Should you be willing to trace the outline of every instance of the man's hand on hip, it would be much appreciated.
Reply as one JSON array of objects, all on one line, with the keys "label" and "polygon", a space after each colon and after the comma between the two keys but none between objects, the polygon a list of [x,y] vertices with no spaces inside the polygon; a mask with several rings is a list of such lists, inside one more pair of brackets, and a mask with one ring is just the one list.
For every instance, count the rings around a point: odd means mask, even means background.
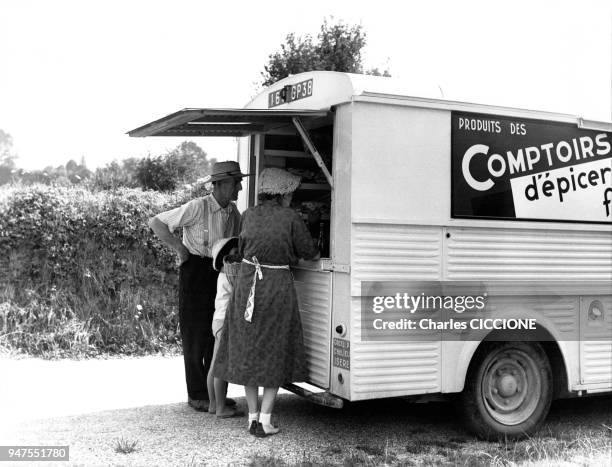
[{"label": "man's hand on hip", "polygon": [[169,231],[168,226],[156,217],[152,217],[149,221],[148,225],[158,237],[163,242],[177,252],[179,264],[180,265],[187,261],[189,257],[189,251],[185,246],[180,239],[175,236]]},{"label": "man's hand on hip", "polygon": [[184,263],[189,259],[189,254],[190,256],[189,250],[181,243],[178,249],[176,250],[179,258],[179,265],[180,265]]}]

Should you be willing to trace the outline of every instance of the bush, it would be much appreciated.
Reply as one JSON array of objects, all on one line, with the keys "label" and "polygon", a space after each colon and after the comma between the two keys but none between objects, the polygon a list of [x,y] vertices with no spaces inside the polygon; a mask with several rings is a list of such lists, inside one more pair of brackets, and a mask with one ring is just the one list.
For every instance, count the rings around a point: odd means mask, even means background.
[{"label": "bush", "polygon": [[136,172],[136,177],[140,186],[146,189],[161,191],[170,191],[175,189],[179,179],[185,174],[175,162],[173,158],[162,156],[156,157],[148,157],[141,160],[138,164]]},{"label": "bush", "polygon": [[140,353],[161,351],[175,347],[179,341],[178,328],[177,271],[175,254],[160,243],[147,227],[147,220],[150,216],[183,203],[191,196],[190,192],[173,195],[124,188],[111,192],[92,193],[83,188],[35,185],[3,187],[0,191],[0,272],[2,283],[0,290],[0,345],[40,355],[119,353]]}]

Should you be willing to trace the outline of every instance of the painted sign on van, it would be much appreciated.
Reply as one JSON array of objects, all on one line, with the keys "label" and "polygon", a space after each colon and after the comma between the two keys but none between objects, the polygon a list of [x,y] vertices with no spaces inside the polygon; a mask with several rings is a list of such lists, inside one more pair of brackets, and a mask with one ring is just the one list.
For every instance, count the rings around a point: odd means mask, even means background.
[{"label": "painted sign on van", "polygon": [[608,132],[580,129],[572,124],[480,114],[452,112],[452,218],[474,218],[569,221],[612,223],[612,133]]}]

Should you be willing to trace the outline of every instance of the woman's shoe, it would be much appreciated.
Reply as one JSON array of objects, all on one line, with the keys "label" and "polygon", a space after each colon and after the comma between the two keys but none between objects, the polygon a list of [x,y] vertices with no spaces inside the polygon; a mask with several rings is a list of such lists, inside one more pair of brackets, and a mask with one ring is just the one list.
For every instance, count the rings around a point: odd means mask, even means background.
[{"label": "woman's shoe", "polygon": [[252,420],[249,429],[249,433],[253,435],[257,435],[256,434],[258,423],[256,420]]},{"label": "woman's shoe", "polygon": [[261,438],[273,435],[278,433],[281,430],[276,426],[272,425],[268,425],[264,426],[262,423],[258,422],[256,427],[255,436]]}]

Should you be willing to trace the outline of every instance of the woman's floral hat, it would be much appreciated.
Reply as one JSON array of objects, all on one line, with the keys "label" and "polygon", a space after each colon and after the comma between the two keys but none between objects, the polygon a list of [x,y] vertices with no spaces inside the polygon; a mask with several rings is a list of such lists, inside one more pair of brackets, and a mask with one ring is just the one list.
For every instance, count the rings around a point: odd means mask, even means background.
[{"label": "woman's floral hat", "polygon": [[301,178],[282,169],[278,168],[266,168],[259,174],[259,194],[282,195],[294,192],[300,184]]}]

